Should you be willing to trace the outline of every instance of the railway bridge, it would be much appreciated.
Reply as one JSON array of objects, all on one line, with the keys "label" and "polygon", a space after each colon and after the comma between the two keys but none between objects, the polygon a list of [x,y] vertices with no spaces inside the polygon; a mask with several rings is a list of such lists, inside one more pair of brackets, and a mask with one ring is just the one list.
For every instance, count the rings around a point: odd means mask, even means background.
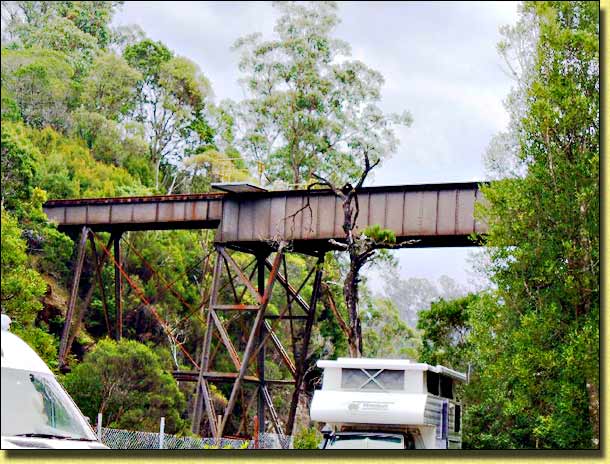
[{"label": "railway bridge", "polygon": [[[312,329],[316,321],[316,309],[321,297],[322,269],[325,254],[344,239],[342,201],[331,189],[280,191],[269,191],[246,184],[225,184],[217,186],[219,193],[134,197],[51,200],[42,207],[49,219],[56,222],[59,229],[79,238],[66,320],[60,343],[59,362],[62,367],[93,296],[96,283],[101,290],[107,326],[110,332],[101,269],[108,260],[115,268],[115,339],[122,338],[123,307],[122,289],[125,282],[131,287],[193,366],[193,370],[173,372],[177,380],[198,382],[191,429],[197,434],[204,420],[214,436],[247,432],[249,409],[257,402],[257,418],[263,431],[268,418],[278,434],[292,433],[300,394],[302,390]],[[174,336],[171,328],[144,293],[123,269],[121,258],[121,238],[125,232],[170,229],[215,229],[213,274],[210,294],[197,308],[189,309],[190,314],[200,311],[206,327],[200,354],[196,360]],[[398,242],[412,241],[410,247],[458,247],[479,245],[473,237],[485,234],[488,227],[474,217],[475,203],[484,201],[477,182],[366,187],[357,191],[359,210],[355,233],[375,224],[393,231]],[[286,263],[286,253],[299,253],[310,256],[311,268],[301,283],[290,279]],[[96,276],[76,310],[83,266],[88,242]],[[229,399],[221,414],[217,414],[211,384],[231,384]],[[290,388],[290,405],[283,419],[277,409],[272,392],[279,388]],[[286,378],[265,378],[265,358],[272,355],[279,359]],[[269,306],[275,286],[285,293],[285,303],[279,311],[271,311]],[[250,254],[253,258],[248,266],[239,265],[234,252]],[[241,409],[242,422],[238,424],[231,419],[236,406]],[[313,276],[312,293],[306,299],[302,291]],[[104,245],[98,232],[110,232],[110,238]],[[169,282],[164,288],[181,298]],[[284,347],[287,339],[291,348]]]}]

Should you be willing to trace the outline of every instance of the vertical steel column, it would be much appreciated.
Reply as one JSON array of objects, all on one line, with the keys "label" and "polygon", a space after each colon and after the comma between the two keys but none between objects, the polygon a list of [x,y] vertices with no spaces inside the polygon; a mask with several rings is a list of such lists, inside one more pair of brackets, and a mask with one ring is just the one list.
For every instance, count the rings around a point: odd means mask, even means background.
[{"label": "vertical steel column", "polygon": [[[264,393],[265,381],[265,368],[264,364],[266,352],[264,345],[260,349],[257,356],[257,375],[259,380],[257,412],[259,428],[264,434],[265,431],[265,397]],[[263,295],[265,291],[265,262],[266,256],[261,255],[257,255],[258,291],[260,295]],[[259,345],[263,342],[265,334],[265,327],[263,324],[260,328],[258,336],[257,345]]]},{"label": "vertical steel column", "polygon": [[122,336],[123,302],[122,301],[122,278],[119,266],[121,263],[120,240],[123,232],[113,233],[114,237],[114,250],[115,272],[115,309],[116,313],[115,330],[115,337],[117,341],[121,341]]},{"label": "vertical steel column", "polygon": [[297,369],[295,377],[295,386],[291,402],[286,431],[287,435],[292,435],[293,431],[300,392],[304,377],[305,371],[305,365],[307,358],[308,351],[312,328],[315,320],[316,308],[319,297],[323,271],[324,253],[322,253],[319,258],[316,264],[316,272],[314,280],[309,310],[306,321],[305,330],[302,347],[299,359],[297,359]]},{"label": "vertical steel column", "polygon": [[[94,258],[94,262],[96,271],[96,276],[102,298],[102,305],[104,313],[105,322],[108,336],[112,335],[111,334],[111,330],[108,313],[108,306],[107,299],[102,277],[102,268],[106,261],[107,256],[104,254],[101,258],[98,256],[97,249],[95,243],[95,239],[93,235],[89,233],[90,246],[92,250]],[[107,248],[111,245],[109,241]]]},{"label": "vertical steel column", "polygon": [[[81,308],[78,312],[78,316],[70,335],[69,335],[66,355],[72,345],[83,323],[85,314],[91,303],[96,286],[96,280],[94,278],[83,300]],[[103,297],[102,302],[107,325],[108,328],[107,306],[105,300],[105,294],[100,271],[106,260],[107,256],[103,255],[99,261],[95,245],[95,240],[92,232],[89,229],[88,234],[94,259],[94,265],[100,288]],[[107,247],[111,246],[109,240]],[[111,335],[109,328],[108,330],[108,335]]]},{"label": "vertical steel column", "polygon": [[87,226],[83,226],[81,231],[77,254],[77,258],[75,264],[74,278],[72,284],[65,321],[62,333],[59,349],[59,367],[60,369],[64,368],[65,364],[64,360],[66,352],[68,349],[68,342],[70,329],[77,298],[78,296],[78,291],[86,250],[86,246],[88,234],[88,230]]},{"label": "vertical steel column", "polygon": [[202,356],[197,386],[195,403],[191,429],[193,433],[199,434],[202,411],[204,404],[207,412],[210,429],[213,436],[216,437],[217,431],[216,418],[209,392],[207,379],[204,374],[209,370],[210,355],[212,334],[214,323],[212,319],[212,308],[216,303],[220,285],[221,264],[222,256],[219,248],[217,254],[214,269],[212,285],[210,296],[210,301],[207,313],[206,324],[206,331],[202,351]]}]

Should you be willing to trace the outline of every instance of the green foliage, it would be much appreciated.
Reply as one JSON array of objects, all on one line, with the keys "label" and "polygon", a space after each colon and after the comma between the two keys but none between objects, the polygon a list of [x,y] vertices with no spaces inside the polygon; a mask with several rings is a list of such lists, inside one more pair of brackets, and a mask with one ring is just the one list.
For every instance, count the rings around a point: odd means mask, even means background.
[{"label": "green foliage", "polygon": [[481,296],[473,294],[464,297],[448,301],[442,299],[432,304],[430,310],[420,311],[417,328],[422,331],[422,337],[423,343],[421,355],[421,361],[435,365],[440,364],[464,372],[468,366],[467,358],[468,338],[470,327],[469,307],[477,303]]},{"label": "green foliage", "polygon": [[57,369],[57,339],[49,332],[49,328],[44,324],[35,325],[42,307],[41,300],[47,290],[47,284],[38,272],[32,268],[31,260],[26,253],[26,243],[22,236],[22,231],[15,219],[2,207],[1,240],[1,284],[0,301],[2,309],[2,313],[6,313],[12,319],[11,330],[32,347],[51,369]]},{"label": "green foliage", "polygon": [[112,18],[118,7],[124,3],[123,1],[98,1],[94,2],[72,1],[58,1],[56,6],[57,14],[69,19],[82,31],[94,37],[101,48],[105,48],[110,44],[112,37],[110,26]]},{"label": "green foliage", "polygon": [[211,183],[216,182],[242,182],[250,180],[251,176],[246,169],[240,169],[238,165],[242,158],[230,159],[226,154],[210,148],[202,153],[194,154],[185,161],[185,165],[193,170],[193,191],[206,191],[210,189]]},{"label": "green foliage", "polygon": [[70,122],[68,107],[74,91],[70,81],[74,75],[74,71],[66,56],[60,52],[35,48],[23,50],[2,50],[2,92],[7,98],[3,100],[3,104],[8,103],[10,109],[3,109],[3,114],[8,111],[15,113],[17,108],[24,122],[35,127],[41,127],[48,125],[61,129],[68,127]]},{"label": "green foliage", "polygon": [[314,427],[307,428],[302,428],[294,437],[294,441],[293,443],[294,449],[318,449],[320,445],[322,440],[322,436],[320,432]]},{"label": "green foliage", "polygon": [[110,23],[116,10],[123,2],[119,1],[96,1],[92,2],[80,1],[19,1],[6,2],[2,6],[6,11],[7,15],[6,30],[12,43],[25,44],[30,43],[32,34],[46,27],[59,19],[69,21],[74,28],[91,37],[99,47],[104,48],[109,44],[112,37],[110,29]]},{"label": "green foliage", "polygon": [[32,29],[28,35],[24,37],[24,46],[27,48],[36,47],[53,50],[64,53],[70,66],[74,69],[77,77],[78,78],[86,73],[91,65],[94,57],[99,51],[98,44],[94,37],[80,30],[73,22],[66,18],[58,17],[49,20],[40,28]]},{"label": "green foliage", "polygon": [[137,342],[124,340],[117,342],[106,339],[99,341],[93,350],[86,355],[83,362],[79,364],[63,378],[63,384],[84,413],[90,417],[95,417],[99,411],[103,413],[110,427],[149,431],[157,431],[160,417],[166,417],[166,432],[171,433],[181,432],[186,426],[181,414],[185,406],[184,398],[171,374],[162,369],[159,357],[147,346]]},{"label": "green foliage", "polygon": [[[538,30],[538,40],[530,51],[531,71],[522,82],[525,99],[524,112],[513,111],[511,116],[518,135],[515,164],[524,175],[502,180],[482,189],[489,205],[479,211],[489,223],[488,250],[490,276],[498,291],[472,305],[469,320],[472,325],[470,358],[475,364],[472,389],[477,389],[466,408],[464,429],[470,447],[551,448],[596,448],[599,443],[599,91],[599,5],[595,2],[536,2],[525,4],[517,31]],[[513,48],[521,51],[523,43],[516,33],[502,49],[505,53]]]},{"label": "green foliage", "polygon": [[2,309],[2,313],[6,313],[12,319],[11,330],[32,347],[52,369],[57,368],[57,339],[48,332],[48,327],[35,325],[37,318],[42,307],[41,300],[47,290],[47,284],[36,270],[32,269],[29,258],[26,253],[26,244],[16,220],[2,207],[1,216],[1,284],[0,301]]},{"label": "green foliage", "polygon": [[375,224],[367,227],[364,231],[364,235],[376,243],[381,244],[396,244],[396,237],[394,233],[391,229],[383,229],[379,224]]},{"label": "green foliage", "polygon": [[[174,57],[161,65],[159,72],[159,83],[167,92],[165,104],[174,111],[178,111],[181,107],[188,106],[196,111],[202,108],[205,98],[210,95],[211,89],[209,82],[195,63],[188,59],[183,57]],[[172,104],[177,105],[172,108]]]},{"label": "green foliage", "polygon": [[7,121],[14,122],[21,121],[21,114],[19,106],[16,100],[10,96],[8,90],[5,90],[3,85],[2,89],[1,100],[1,115],[2,121]]},{"label": "green foliage", "polygon": [[359,162],[366,151],[373,161],[387,156],[396,149],[397,141],[393,125],[410,125],[410,115],[384,114],[378,106],[383,77],[360,61],[350,60],[349,44],[331,36],[339,21],[336,2],[276,2],[280,15],[275,26],[276,38],[263,42],[261,34],[253,34],[240,38],[233,47],[241,53],[239,67],[243,74],[242,81],[249,97],[238,105],[230,105],[229,110],[245,129],[239,135],[239,146],[250,161],[264,164],[265,181],[270,182],[281,181],[295,187],[306,185],[314,173],[324,176],[337,185],[359,177],[362,167]]},{"label": "green foliage", "polygon": [[211,96],[210,84],[196,64],[184,57],[176,57],[164,44],[147,39],[125,47],[123,55],[128,64],[141,72],[142,78],[138,83],[137,104],[130,117],[144,125],[149,149],[148,152],[150,161],[154,166],[154,187],[171,193],[188,189],[192,174],[179,165],[188,155],[198,150],[204,151],[206,147],[210,148],[211,130],[205,114],[207,98]]},{"label": "green foliage", "polygon": [[131,131],[114,121],[108,119],[100,113],[78,110],[73,114],[74,120],[73,133],[84,141],[95,159],[106,164],[121,166],[131,173],[130,169],[134,170],[134,177],[147,181],[150,176],[150,168],[142,170],[137,169],[138,164],[144,164],[148,162],[148,147],[138,130]]},{"label": "green foliage", "polygon": [[7,210],[12,212],[21,223],[27,234],[30,251],[42,253],[42,259],[39,263],[39,270],[54,274],[62,274],[67,270],[66,266],[72,251],[72,241],[50,224],[42,210],[42,205],[47,199],[47,193],[38,187],[31,187],[39,183],[38,175],[43,159],[39,151],[30,138],[30,132],[21,124],[16,124],[6,121],[2,127],[2,149],[3,205]]},{"label": "green foliage", "polygon": [[145,39],[138,43],[126,47],[123,53],[123,55],[129,65],[141,72],[145,80],[150,84],[157,81],[159,77],[162,65],[167,62],[172,58],[173,54],[162,42],[155,42],[149,39]]},{"label": "green foliage", "polygon": [[46,284],[39,274],[29,266],[25,242],[21,236],[21,231],[15,218],[2,208],[1,217],[1,269],[2,273],[0,299],[2,306],[2,312],[9,315],[17,327],[27,328],[33,325],[37,315],[42,307],[40,300],[46,290]]},{"label": "green foliage", "polygon": [[13,324],[11,324],[11,331],[14,333],[27,343],[40,356],[47,366],[57,374],[58,372],[58,351],[59,341],[55,336],[49,333],[48,327],[42,327],[34,326],[27,328],[16,326],[13,329]]},{"label": "green foliage", "polygon": [[341,356],[345,356],[348,352],[348,345],[346,336],[339,324],[329,305],[327,293],[331,295],[341,316],[345,319],[347,316],[347,311],[345,302],[342,296],[342,287],[333,283],[340,281],[343,271],[341,267],[340,254],[327,253],[323,267],[324,285],[321,297],[321,302],[323,306],[314,329],[319,333],[321,340],[320,344],[315,344],[315,337],[313,338],[314,342],[314,354],[312,357],[316,359],[332,359]]},{"label": "green foliage", "polygon": [[384,298],[374,298],[369,304],[368,308],[364,309],[362,319],[363,347],[363,356],[377,358],[406,358],[414,360],[419,359],[420,340],[414,330],[407,325],[400,317],[398,310],[391,300]]},{"label": "green foliage", "polygon": [[2,190],[2,205],[8,209],[14,209],[19,206],[19,202],[27,200],[31,195],[34,183],[35,167],[37,162],[40,158],[40,154],[27,138],[24,132],[23,126],[6,121],[3,121],[1,133],[1,168]]},{"label": "green foliage", "polygon": [[129,66],[125,59],[112,53],[106,53],[100,55],[94,60],[91,71],[84,79],[81,100],[86,110],[98,113],[108,119],[116,120],[125,115],[134,108],[136,100],[136,84],[143,78],[139,72]]},{"label": "green foliage", "polygon": [[39,131],[29,131],[30,138],[36,147],[45,154],[40,165],[37,176],[38,185],[46,190],[51,198],[102,197],[109,197],[133,194],[142,194],[146,192],[145,188],[124,169],[96,161],[89,151],[76,140],[65,137],[49,128]]}]

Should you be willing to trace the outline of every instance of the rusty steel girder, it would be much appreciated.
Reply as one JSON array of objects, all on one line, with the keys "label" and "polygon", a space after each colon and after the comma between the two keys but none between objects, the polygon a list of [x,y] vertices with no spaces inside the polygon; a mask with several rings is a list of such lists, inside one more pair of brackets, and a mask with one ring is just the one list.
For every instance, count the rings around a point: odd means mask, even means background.
[{"label": "rusty steel girder", "polygon": [[[268,241],[291,241],[293,248],[306,252],[310,249],[332,248],[328,240],[343,240],[341,200],[331,191],[324,189],[307,190],[159,196],[47,201],[44,206],[45,213],[63,230],[78,230],[83,226],[106,231],[173,229],[217,229],[215,243],[263,248]],[[376,224],[393,231],[398,241],[417,239],[416,247],[441,246],[469,246],[476,245],[469,238],[471,234],[485,234],[487,225],[475,219],[474,212],[475,204],[484,200],[476,182],[463,183],[412,185],[362,188],[358,192],[360,211],[355,229],[356,233]]]}]

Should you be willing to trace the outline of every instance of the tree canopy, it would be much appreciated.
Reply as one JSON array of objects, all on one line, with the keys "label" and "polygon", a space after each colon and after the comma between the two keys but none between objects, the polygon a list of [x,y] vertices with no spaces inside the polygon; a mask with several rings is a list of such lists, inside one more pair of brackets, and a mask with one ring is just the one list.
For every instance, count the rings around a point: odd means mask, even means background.
[{"label": "tree canopy", "polygon": [[104,415],[107,426],[131,430],[158,431],[160,417],[166,417],[166,430],[169,434],[183,431],[186,425],[181,415],[185,405],[185,399],[176,382],[156,354],[148,347],[135,341],[125,340],[118,342],[110,340],[100,340],[94,349],[86,355],[82,363],[78,364],[64,379],[64,384],[85,415],[96,418],[98,411]]},{"label": "tree canopy", "polygon": [[233,48],[240,53],[239,69],[243,74],[241,81],[247,93],[247,98],[231,108],[241,130],[239,134],[239,146],[251,162],[261,167],[265,183],[282,182],[292,188],[302,187],[311,182],[314,173],[325,177],[338,185],[359,178],[363,166],[364,154],[368,154],[372,161],[385,158],[395,151],[398,142],[393,129],[394,124],[410,125],[410,114],[385,114],[379,107],[383,78],[381,74],[357,60],[350,59],[350,46],[331,35],[339,21],[336,2],[274,2],[281,14],[275,27],[276,38],[264,41],[261,34],[248,35],[238,40]]}]

